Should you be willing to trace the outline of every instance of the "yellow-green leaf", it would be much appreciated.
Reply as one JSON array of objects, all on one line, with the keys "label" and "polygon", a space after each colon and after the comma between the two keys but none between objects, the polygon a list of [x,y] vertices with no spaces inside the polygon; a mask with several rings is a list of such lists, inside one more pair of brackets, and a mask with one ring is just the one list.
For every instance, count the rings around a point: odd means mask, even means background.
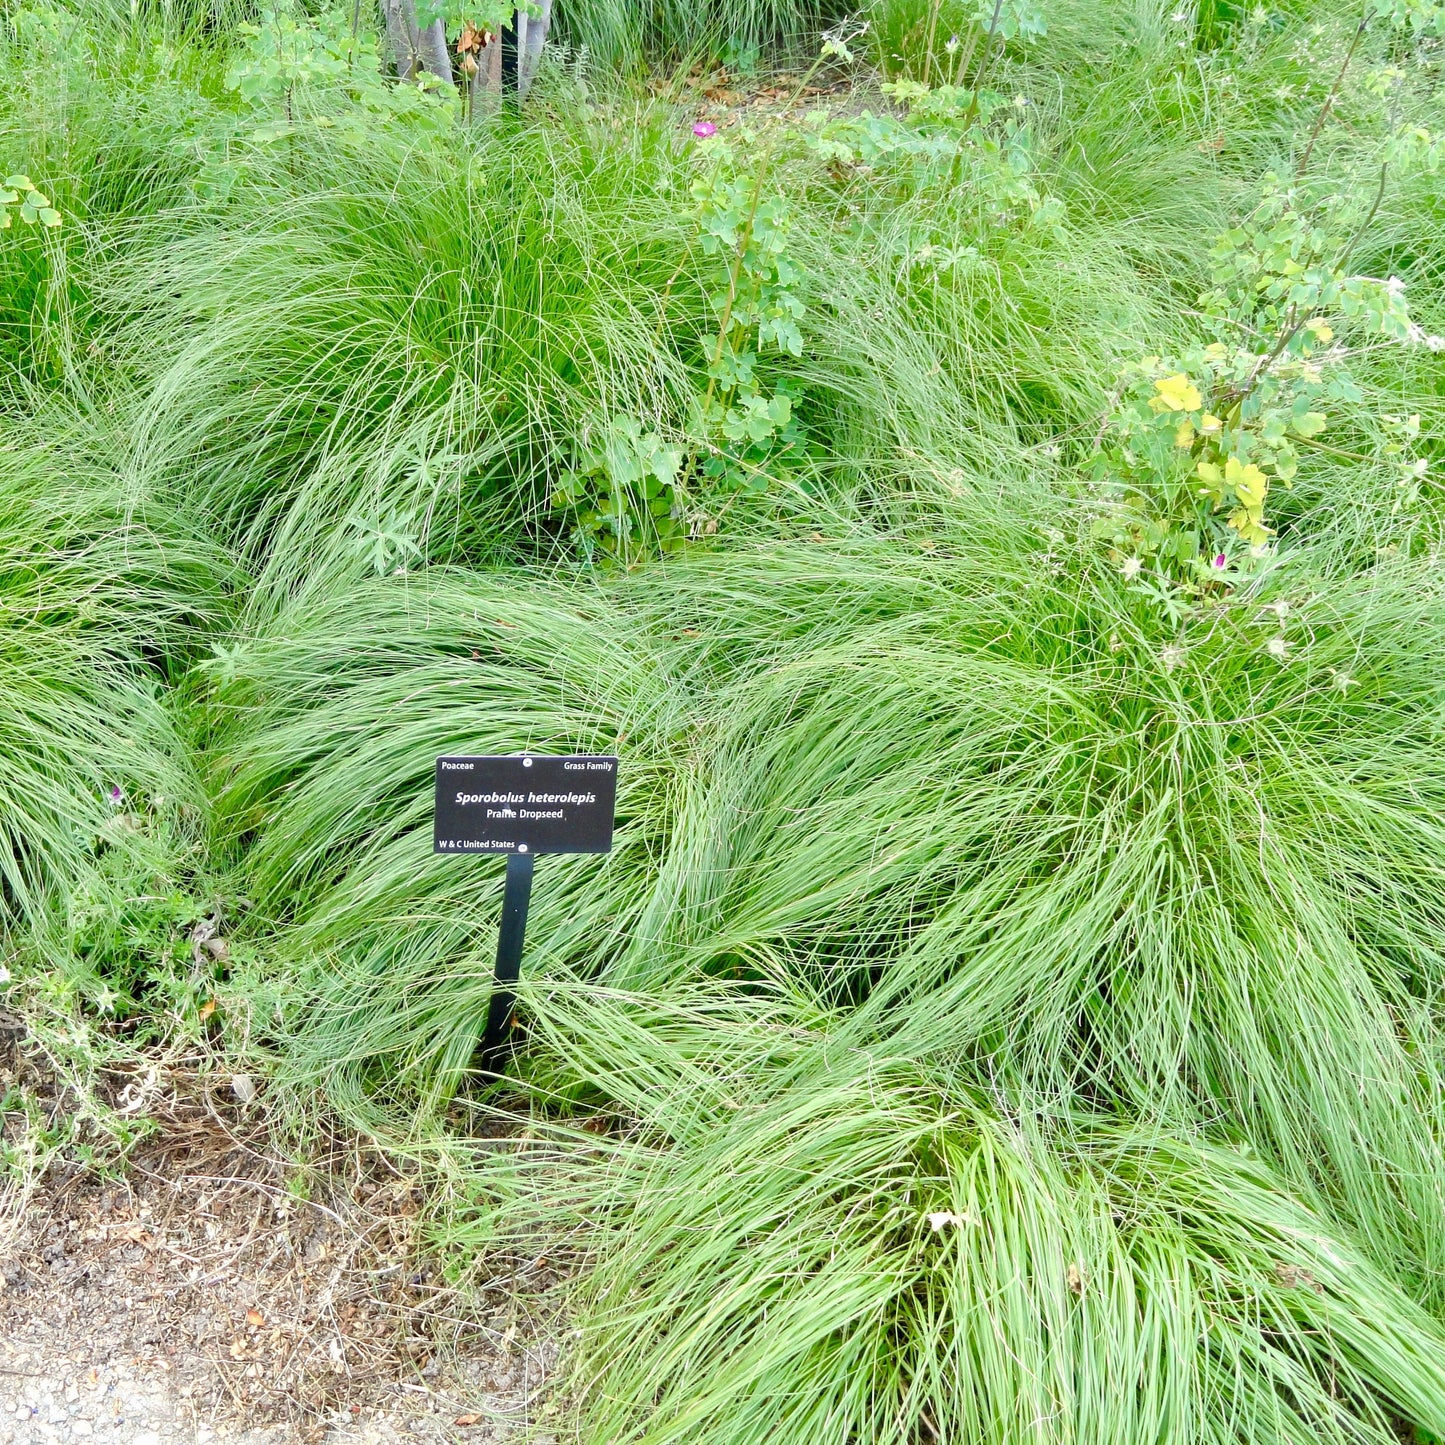
[{"label": "yellow-green leaf", "polygon": [[1198,388],[1188,376],[1181,372],[1159,380],[1154,383],[1158,398],[1166,409],[1178,411],[1191,411],[1199,408],[1202,404],[1202,396]]},{"label": "yellow-green leaf", "polygon": [[1268,479],[1263,471],[1256,465],[1242,463],[1237,457],[1231,457],[1226,461],[1224,480],[1234,491],[1239,500],[1254,513],[1261,508],[1268,489]]}]

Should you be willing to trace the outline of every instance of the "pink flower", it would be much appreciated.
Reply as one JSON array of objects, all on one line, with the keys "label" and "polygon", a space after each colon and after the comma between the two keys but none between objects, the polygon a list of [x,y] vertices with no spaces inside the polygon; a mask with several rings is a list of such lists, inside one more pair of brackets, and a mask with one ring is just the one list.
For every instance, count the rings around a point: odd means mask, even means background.
[{"label": "pink flower", "polygon": [[113,805],[118,805],[124,801],[124,793],[119,785],[112,785],[109,790],[108,794],[109,800]]},{"label": "pink flower", "polygon": [[709,121],[702,120],[694,123],[692,127],[693,134],[700,138],[707,138],[713,136],[717,130],[716,125]]},{"label": "pink flower", "polygon": [[1227,566],[1227,559],[1225,554],[1217,554],[1213,560],[1213,565],[1215,569],[1222,570]]}]

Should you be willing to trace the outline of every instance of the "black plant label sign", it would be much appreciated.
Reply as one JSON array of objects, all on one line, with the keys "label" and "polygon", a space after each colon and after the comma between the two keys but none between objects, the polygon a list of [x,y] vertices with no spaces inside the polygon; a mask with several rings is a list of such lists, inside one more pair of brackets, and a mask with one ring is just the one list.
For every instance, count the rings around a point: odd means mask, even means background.
[{"label": "black plant label sign", "polygon": [[607,853],[612,847],[618,762],[616,756],[549,756],[522,754],[495,756],[443,756],[436,759],[434,853]]}]

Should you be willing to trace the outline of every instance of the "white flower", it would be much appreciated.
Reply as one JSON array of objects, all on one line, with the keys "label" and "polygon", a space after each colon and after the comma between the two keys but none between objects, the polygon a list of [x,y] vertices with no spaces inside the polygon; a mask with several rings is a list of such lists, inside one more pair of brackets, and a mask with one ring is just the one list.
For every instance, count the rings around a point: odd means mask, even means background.
[{"label": "white flower", "polygon": [[1178,644],[1169,644],[1161,651],[1160,658],[1166,672],[1170,673],[1181,664],[1185,656],[1185,649]]},{"label": "white flower", "polygon": [[11,978],[10,970],[4,965],[0,963],[0,984],[4,984],[9,982]]},{"label": "white flower", "polygon": [[1287,657],[1288,647],[1288,642],[1282,635],[1270,639],[1266,646],[1266,650],[1275,658],[1283,660]]},{"label": "white flower", "polygon": [[1142,561],[1136,557],[1129,557],[1123,563],[1120,570],[1126,580],[1132,580],[1138,576],[1144,567]]},{"label": "white flower", "polygon": [[942,1210],[929,1213],[925,1216],[933,1232],[938,1233],[950,1225],[960,1227],[973,1222],[968,1214],[958,1215],[948,1210]]}]

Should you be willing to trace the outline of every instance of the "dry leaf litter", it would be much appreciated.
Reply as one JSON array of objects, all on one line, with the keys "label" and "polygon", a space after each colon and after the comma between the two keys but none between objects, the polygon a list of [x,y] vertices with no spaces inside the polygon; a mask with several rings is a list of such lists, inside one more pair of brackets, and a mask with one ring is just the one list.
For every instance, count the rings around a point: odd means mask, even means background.
[{"label": "dry leaf litter", "polygon": [[[529,1445],[550,1445],[546,1388],[557,1350],[527,1308],[542,1281],[512,1273],[462,1297],[439,1280],[416,1246],[420,1191],[380,1160],[353,1147],[312,1167],[307,1199],[286,1186],[294,1171],[219,1113],[201,1088],[173,1093],[161,1133],[138,1148],[121,1179],[50,1169],[40,1185],[0,1214],[0,1445],[82,1441],[106,1445],[378,1445],[413,1441],[497,1443],[528,1438]],[[225,1091],[233,1101],[246,1095],[248,1081]],[[9,1076],[25,1064],[12,1052]]]}]

